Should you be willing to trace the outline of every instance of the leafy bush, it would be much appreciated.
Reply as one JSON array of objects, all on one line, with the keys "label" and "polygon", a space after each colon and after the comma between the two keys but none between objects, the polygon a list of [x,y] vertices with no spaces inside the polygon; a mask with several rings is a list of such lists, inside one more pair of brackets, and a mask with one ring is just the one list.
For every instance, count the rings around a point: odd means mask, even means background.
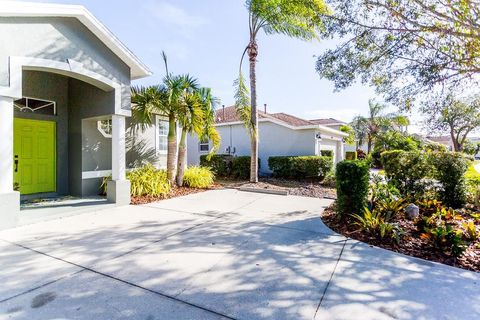
[{"label": "leafy bush", "polygon": [[332,157],[333,157],[333,151],[331,150],[321,150],[320,153],[321,156]]},{"label": "leafy bush", "polygon": [[434,172],[434,178],[438,180],[442,186],[439,191],[440,199],[445,205],[450,206],[454,208],[458,208],[464,205],[466,201],[466,192],[465,173],[468,167],[468,161],[462,154],[447,152],[434,152],[430,154],[430,164],[436,169]]},{"label": "leafy bush", "polygon": [[369,166],[366,161],[358,160],[346,160],[337,164],[336,169],[337,208],[340,215],[343,216],[347,214],[357,214],[362,212],[367,203],[368,192],[369,188]]},{"label": "leafy bush", "polygon": [[363,215],[353,214],[352,217],[356,220],[356,224],[360,227],[361,230],[371,235],[381,239],[388,238],[394,239],[397,242],[399,242],[401,237],[404,232],[400,227],[394,224],[386,222],[384,218],[381,213],[375,210],[371,210],[365,207]]},{"label": "leafy bush", "polygon": [[214,184],[214,175],[211,169],[207,167],[192,166],[187,168],[186,169],[184,175],[184,184],[189,187],[194,188],[207,188]]},{"label": "leafy bush", "polygon": [[200,166],[205,167],[210,167],[215,174],[216,175],[222,177],[226,177],[230,176],[231,172],[232,162],[233,156],[226,154],[219,154],[217,155],[203,155],[200,156]]},{"label": "leafy bush", "polygon": [[390,221],[394,218],[400,213],[401,213],[406,206],[405,200],[401,198],[397,199],[393,198],[386,198],[379,200],[376,205],[376,208],[381,214],[384,218],[386,222]]},{"label": "leafy bush", "polygon": [[473,203],[478,207],[480,204],[480,173],[475,169],[475,165],[479,163],[477,162],[472,162],[467,170],[465,174],[466,183],[467,187],[467,195],[469,199],[469,202]]},{"label": "leafy bush", "polygon": [[316,178],[323,180],[327,174],[327,173],[331,171],[333,167],[333,161],[331,157],[325,156],[284,156],[280,157],[270,157],[268,160],[269,167],[273,172],[274,176],[284,178]]},{"label": "leafy bush", "polygon": [[346,154],[346,160],[356,160],[357,158],[357,152],[353,151],[347,151]]},{"label": "leafy bush", "polygon": [[444,145],[439,143],[433,142],[429,143],[427,143],[422,146],[422,149],[427,152],[446,152],[448,151],[447,146]]},{"label": "leafy bush", "polygon": [[166,196],[170,191],[171,187],[167,179],[167,174],[165,170],[160,170],[156,168],[150,164],[148,164],[140,168],[127,172],[127,179],[130,180],[131,186],[131,195],[135,197],[136,196],[142,196],[146,195],[157,196]]},{"label": "leafy bush", "polygon": [[381,156],[381,161],[387,177],[392,184],[396,187],[404,197],[411,198],[411,197],[416,198],[423,196],[427,186],[428,181],[424,178],[431,176],[432,170],[426,154],[416,151],[409,152],[400,150],[384,151]]},{"label": "leafy bush", "polygon": [[[251,157],[249,156],[240,156],[232,158],[231,175],[233,178],[242,179],[249,179],[250,175],[250,167]],[[259,157],[258,162],[258,169],[260,169],[260,166],[261,160]]]},{"label": "leafy bush", "polygon": [[322,182],[322,185],[333,188],[336,186],[335,172],[332,168],[326,175]]},{"label": "leafy bush", "polygon": [[382,164],[381,161],[381,154],[386,151],[395,150],[411,151],[415,151],[419,149],[420,143],[415,137],[396,131],[389,131],[379,134],[376,138],[374,148],[372,154],[372,160],[374,167],[380,168]]},{"label": "leafy bush", "polygon": [[362,160],[366,159],[367,157],[367,156],[366,152],[360,149],[357,149],[356,154],[357,152],[357,159]]}]

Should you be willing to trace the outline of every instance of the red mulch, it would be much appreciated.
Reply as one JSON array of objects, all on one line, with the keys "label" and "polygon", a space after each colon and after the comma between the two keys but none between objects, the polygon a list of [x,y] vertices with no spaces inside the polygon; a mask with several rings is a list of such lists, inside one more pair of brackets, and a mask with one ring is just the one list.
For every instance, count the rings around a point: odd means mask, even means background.
[{"label": "red mulch", "polygon": [[222,187],[216,184],[206,189],[201,189],[186,187],[174,187],[167,196],[163,197],[158,197],[149,195],[137,197],[132,197],[131,202],[132,205],[137,205],[150,203],[159,201],[172,198],[203,192],[209,190],[218,189]]},{"label": "red mulch", "polygon": [[322,215],[322,219],[326,225],[336,232],[348,237],[379,247],[407,255],[441,263],[472,271],[480,272],[480,242],[472,243],[459,258],[453,257],[437,251],[428,244],[426,240],[420,238],[420,234],[412,221],[399,219],[397,222],[406,233],[398,245],[395,241],[387,239],[380,239],[361,232],[352,220],[349,221],[347,216],[344,221],[339,220],[333,205],[324,211]]}]

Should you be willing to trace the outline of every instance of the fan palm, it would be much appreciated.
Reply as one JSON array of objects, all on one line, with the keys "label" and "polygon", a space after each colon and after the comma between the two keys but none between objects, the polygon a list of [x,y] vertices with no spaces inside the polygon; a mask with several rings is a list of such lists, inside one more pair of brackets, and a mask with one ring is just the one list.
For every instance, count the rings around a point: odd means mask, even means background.
[{"label": "fan palm", "polygon": [[[235,105],[237,110],[249,133],[251,141],[251,151],[250,182],[258,182],[258,134],[257,130],[258,124],[257,97],[256,84],[256,61],[258,52],[257,36],[262,29],[266,34],[282,34],[292,37],[307,40],[318,38],[317,31],[323,31],[323,25],[321,19],[321,15],[328,14],[329,10],[323,0],[247,0],[246,4],[249,14],[249,42],[242,55],[240,66],[239,78],[235,81],[236,91],[235,98],[236,102]],[[245,83],[241,68],[245,54],[247,53],[249,58],[250,92]]]}]

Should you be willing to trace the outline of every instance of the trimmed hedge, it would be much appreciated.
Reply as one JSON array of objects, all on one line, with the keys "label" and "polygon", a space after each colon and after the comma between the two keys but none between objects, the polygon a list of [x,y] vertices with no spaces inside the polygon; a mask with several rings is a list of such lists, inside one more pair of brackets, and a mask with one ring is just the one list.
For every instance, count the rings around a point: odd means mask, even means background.
[{"label": "trimmed hedge", "polygon": [[222,177],[226,177],[230,176],[232,168],[232,160],[233,156],[226,154],[220,154],[216,155],[211,155],[210,159],[208,159],[208,155],[200,155],[200,166],[205,167],[210,167],[216,176]]},{"label": "trimmed hedge", "polygon": [[347,151],[346,154],[346,160],[357,160],[357,152],[355,151]]},{"label": "trimmed hedge", "polygon": [[422,196],[426,189],[426,183],[425,178],[432,176],[432,167],[429,162],[427,154],[417,151],[391,150],[393,151],[386,151],[381,154],[381,160],[386,176],[390,181],[400,192],[405,197],[412,197],[417,198]]},{"label": "trimmed hedge", "polygon": [[320,152],[321,156],[332,157],[333,159],[333,151],[331,150],[321,150]]},{"label": "trimmed hedge", "polygon": [[440,200],[446,205],[455,208],[462,207],[466,202],[467,192],[466,187],[465,174],[469,165],[468,159],[463,155],[459,153],[447,152],[433,152],[429,154],[431,166],[435,167],[434,178],[439,181],[442,187],[439,191]]},{"label": "trimmed hedge", "polygon": [[367,200],[369,187],[369,170],[370,168],[368,162],[361,160],[345,160],[337,164],[336,169],[337,208],[337,212],[342,216],[349,214],[357,214],[362,215],[367,204]]},{"label": "trimmed hedge", "polygon": [[332,157],[326,156],[277,156],[273,157],[269,157],[268,162],[269,168],[272,170],[275,177],[286,178],[315,178],[323,180],[326,175],[333,167],[333,161]]},{"label": "trimmed hedge", "polygon": [[[232,161],[231,170],[231,176],[238,179],[249,179],[250,177],[250,167],[251,157],[249,156],[239,156],[237,157],[233,157]],[[261,160],[262,159],[258,158],[258,169],[260,169],[260,166]]]}]

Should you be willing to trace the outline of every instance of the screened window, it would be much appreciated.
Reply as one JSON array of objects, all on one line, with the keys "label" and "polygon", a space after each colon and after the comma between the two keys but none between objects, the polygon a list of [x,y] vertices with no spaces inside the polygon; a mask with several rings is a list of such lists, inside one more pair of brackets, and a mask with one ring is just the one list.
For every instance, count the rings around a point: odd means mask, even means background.
[{"label": "screened window", "polygon": [[160,118],[157,118],[157,151],[160,153],[166,154],[167,153],[168,145],[168,137],[169,125],[168,121],[166,121]]},{"label": "screened window", "polygon": [[210,150],[209,141],[207,140],[203,140],[199,142],[199,151],[201,152],[208,153]]}]

